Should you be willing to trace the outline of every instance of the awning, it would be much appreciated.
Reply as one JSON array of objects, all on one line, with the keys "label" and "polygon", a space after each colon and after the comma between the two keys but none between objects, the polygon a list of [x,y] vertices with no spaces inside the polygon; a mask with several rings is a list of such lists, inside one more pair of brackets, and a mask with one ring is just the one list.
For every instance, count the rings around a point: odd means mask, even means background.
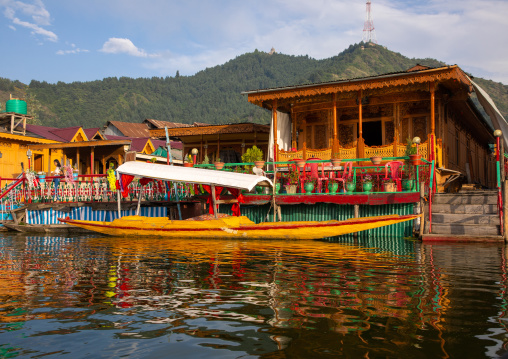
[{"label": "awning", "polygon": [[500,129],[503,134],[504,146],[505,150],[508,149],[508,124],[502,115],[489,95],[477,84],[471,80],[470,80],[477,95],[479,101],[482,106],[486,112],[489,116],[495,129]]},{"label": "awning", "polygon": [[151,178],[159,180],[213,185],[223,187],[243,189],[250,191],[257,185],[268,187],[273,187],[273,183],[267,177],[233,172],[203,169],[199,168],[172,166],[131,161],[123,164],[116,169],[117,173],[129,175],[141,178]]}]

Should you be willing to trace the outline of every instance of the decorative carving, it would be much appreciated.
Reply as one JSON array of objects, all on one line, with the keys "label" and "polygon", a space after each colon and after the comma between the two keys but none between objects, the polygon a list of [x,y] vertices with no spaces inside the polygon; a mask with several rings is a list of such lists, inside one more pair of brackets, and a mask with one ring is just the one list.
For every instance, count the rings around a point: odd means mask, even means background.
[{"label": "decorative carving", "polygon": [[347,125],[339,124],[339,141],[342,145],[343,144],[351,143],[356,140],[354,137],[354,130],[353,125]]}]

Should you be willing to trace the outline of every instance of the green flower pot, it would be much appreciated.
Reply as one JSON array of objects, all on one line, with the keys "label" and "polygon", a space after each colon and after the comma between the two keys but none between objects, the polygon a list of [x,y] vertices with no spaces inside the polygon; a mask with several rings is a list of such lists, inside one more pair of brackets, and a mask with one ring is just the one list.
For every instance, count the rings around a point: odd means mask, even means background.
[{"label": "green flower pot", "polygon": [[329,193],[334,194],[336,194],[338,189],[338,183],[336,182],[329,182],[328,187]]},{"label": "green flower pot", "polygon": [[372,182],[364,182],[363,185],[363,191],[367,193],[370,193],[372,189],[373,185]]},{"label": "green flower pot", "polygon": [[304,184],[304,189],[306,194],[312,194],[312,192],[314,189],[314,184],[312,182],[308,182]]},{"label": "green flower pot", "polygon": [[346,189],[347,193],[352,193],[354,192],[356,188],[356,184],[353,182],[348,182],[350,183],[346,183]]},{"label": "green flower pot", "polygon": [[405,180],[402,180],[402,187],[404,191],[411,191],[413,189],[414,185],[414,180],[407,179],[403,179]]}]

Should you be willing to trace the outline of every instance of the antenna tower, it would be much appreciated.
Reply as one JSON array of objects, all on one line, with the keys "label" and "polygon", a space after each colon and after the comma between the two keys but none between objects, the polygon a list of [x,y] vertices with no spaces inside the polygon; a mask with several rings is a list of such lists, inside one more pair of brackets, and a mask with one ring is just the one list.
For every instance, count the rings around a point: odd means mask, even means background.
[{"label": "antenna tower", "polygon": [[363,32],[362,41],[366,43],[372,42],[376,44],[378,44],[377,43],[373,21],[371,15],[371,1],[367,1],[366,6],[366,19],[364,23],[364,27]]}]

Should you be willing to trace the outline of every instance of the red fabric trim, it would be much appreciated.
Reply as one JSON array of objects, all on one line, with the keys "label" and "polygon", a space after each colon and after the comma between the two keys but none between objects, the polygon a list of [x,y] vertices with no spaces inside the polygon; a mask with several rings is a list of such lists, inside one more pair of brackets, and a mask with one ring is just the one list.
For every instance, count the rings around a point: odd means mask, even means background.
[{"label": "red fabric trim", "polygon": [[154,180],[150,178],[141,178],[139,181],[140,184],[144,186]]},{"label": "red fabric trim", "polygon": [[231,208],[233,216],[241,216],[240,205],[240,203],[245,203],[245,201],[242,194],[240,189],[235,188],[228,188],[228,191],[236,198],[238,202],[237,203],[233,203],[232,208]]},{"label": "red fabric trim", "polygon": [[128,187],[134,178],[134,176],[125,174],[121,174],[121,179],[122,191],[122,195],[125,199],[127,197],[129,193],[129,189]]},{"label": "red fabric trim", "polygon": [[[211,186],[207,185],[203,185],[204,190],[210,194],[208,197],[207,202],[209,209],[209,214],[214,214],[213,205],[213,201],[212,197]],[[216,200],[218,200],[220,199],[220,195],[222,191],[223,187],[220,187],[216,186],[215,188]],[[216,210],[218,211],[218,204]]]}]

